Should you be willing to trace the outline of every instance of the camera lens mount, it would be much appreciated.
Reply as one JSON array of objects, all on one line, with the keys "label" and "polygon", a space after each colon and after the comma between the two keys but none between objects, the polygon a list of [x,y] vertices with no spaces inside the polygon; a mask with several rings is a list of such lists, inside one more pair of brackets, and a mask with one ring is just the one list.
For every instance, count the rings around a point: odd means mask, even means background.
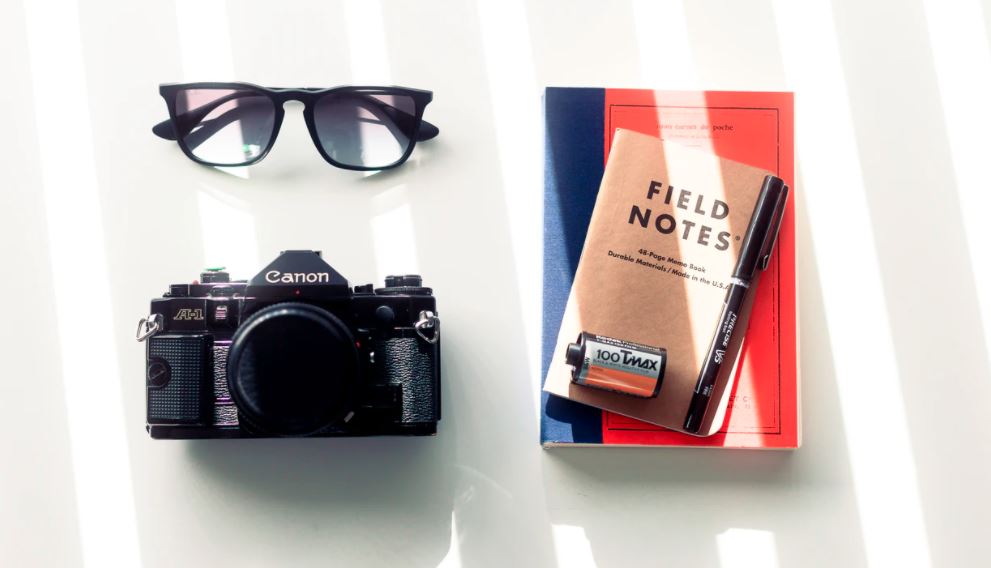
[{"label": "camera lens mount", "polygon": [[354,339],[346,325],[328,311],[313,305],[295,302],[274,304],[257,312],[244,321],[233,338],[227,364],[227,379],[231,396],[242,415],[254,426],[270,434],[292,436],[312,434],[344,419],[353,408],[358,376],[358,353]]}]

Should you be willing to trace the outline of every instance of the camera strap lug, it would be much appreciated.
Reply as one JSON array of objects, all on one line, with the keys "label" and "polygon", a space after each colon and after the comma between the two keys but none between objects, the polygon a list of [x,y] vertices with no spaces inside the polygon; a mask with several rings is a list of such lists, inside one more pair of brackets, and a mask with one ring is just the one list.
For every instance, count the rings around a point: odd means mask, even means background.
[{"label": "camera strap lug", "polygon": [[430,310],[425,310],[420,312],[418,321],[414,325],[417,334],[425,341],[431,344],[437,343],[440,338],[440,321],[438,316]]},{"label": "camera strap lug", "polygon": [[163,318],[161,314],[156,313],[151,315],[146,318],[141,318],[139,321],[136,336],[137,341],[142,342],[146,340],[162,329]]}]

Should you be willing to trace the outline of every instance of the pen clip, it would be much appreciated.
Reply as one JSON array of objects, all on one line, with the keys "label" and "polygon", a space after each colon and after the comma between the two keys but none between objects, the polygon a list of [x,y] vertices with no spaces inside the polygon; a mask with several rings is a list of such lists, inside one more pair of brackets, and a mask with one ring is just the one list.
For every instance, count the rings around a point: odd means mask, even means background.
[{"label": "pen clip", "polygon": [[758,258],[758,265],[761,270],[765,270],[769,264],[772,252],[776,243],[782,218],[789,191],[789,187],[784,184],[778,197],[771,223],[769,229],[766,233],[762,249]]}]

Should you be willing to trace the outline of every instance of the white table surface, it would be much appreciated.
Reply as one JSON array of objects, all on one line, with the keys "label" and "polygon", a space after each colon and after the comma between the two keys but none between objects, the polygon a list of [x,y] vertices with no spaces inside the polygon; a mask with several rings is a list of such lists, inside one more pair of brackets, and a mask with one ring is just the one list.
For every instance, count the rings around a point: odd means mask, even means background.
[{"label": "white table surface", "polygon": [[[0,445],[0,565],[7,566],[758,566],[974,566],[988,563],[991,465],[989,340],[991,259],[987,253],[987,134],[991,129],[991,6],[973,1],[547,2],[407,2],[380,0],[278,2],[5,0],[0,8]],[[804,447],[794,452],[631,449],[541,450],[538,437],[542,153],[540,95],[544,85],[796,91],[797,206]],[[436,292],[444,325],[444,416],[437,438],[169,442],[151,441],[144,429],[143,348],[132,339],[137,320],[169,283],[193,279],[203,266],[222,265],[247,278],[285,248],[316,248],[352,282],[379,281],[386,273],[420,271]],[[299,107],[290,105],[278,143],[263,163],[235,175],[197,166],[149,129],[166,115],[156,84],[184,80],[243,80],[274,86],[401,84],[435,91],[426,116],[442,130],[400,170],[367,177],[324,164],[308,139]]]}]

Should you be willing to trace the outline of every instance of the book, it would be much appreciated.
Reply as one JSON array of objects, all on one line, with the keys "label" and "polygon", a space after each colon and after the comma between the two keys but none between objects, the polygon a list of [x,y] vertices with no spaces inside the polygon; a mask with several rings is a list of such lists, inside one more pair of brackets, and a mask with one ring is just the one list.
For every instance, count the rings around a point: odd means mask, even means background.
[{"label": "book", "polygon": [[[545,95],[545,171],[544,370],[552,370],[551,358],[558,354],[558,336],[606,162],[616,129],[627,129],[662,139],[665,150],[685,155],[680,146],[691,146],[692,159],[719,163],[740,162],[754,169],[774,173],[793,186],[792,97],[790,93],[666,92],[635,90],[549,88]],[[754,307],[746,334],[735,334],[742,340],[729,395],[722,397],[726,420],[715,420],[714,435],[702,438],[680,433],[628,417],[652,403],[606,393],[622,413],[605,412],[542,392],[541,441],[546,445],[598,444],[619,445],[675,445],[755,448],[795,448],[799,443],[794,244],[794,199],[790,199],[783,218],[777,248],[752,300]],[[715,288],[717,313],[698,325],[706,348],[713,332],[724,291]],[[676,426],[676,411],[648,416],[652,421]],[[690,169],[720,173],[724,165]],[[637,136],[632,133],[617,137],[617,141]],[[665,382],[678,374],[665,372]],[[665,397],[665,383],[657,400]],[[688,268],[680,267],[679,273],[689,274]]]}]

